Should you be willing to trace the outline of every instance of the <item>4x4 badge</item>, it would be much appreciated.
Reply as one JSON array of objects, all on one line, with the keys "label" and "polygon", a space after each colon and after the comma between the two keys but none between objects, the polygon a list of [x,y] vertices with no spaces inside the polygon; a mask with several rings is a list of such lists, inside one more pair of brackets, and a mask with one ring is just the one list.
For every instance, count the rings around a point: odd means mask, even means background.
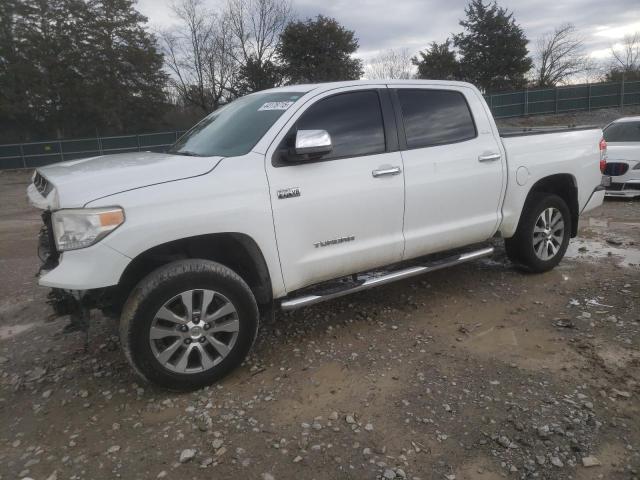
[{"label": "4x4 badge", "polygon": [[299,197],[301,194],[299,187],[291,187],[293,188],[289,188],[278,190],[277,193],[278,199],[285,199],[295,197]]}]

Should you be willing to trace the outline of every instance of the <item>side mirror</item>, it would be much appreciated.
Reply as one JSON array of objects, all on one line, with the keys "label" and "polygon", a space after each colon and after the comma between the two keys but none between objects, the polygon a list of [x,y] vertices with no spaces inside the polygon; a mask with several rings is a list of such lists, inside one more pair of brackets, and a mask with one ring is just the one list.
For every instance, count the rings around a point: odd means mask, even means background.
[{"label": "side mirror", "polygon": [[302,156],[317,157],[331,152],[333,147],[329,133],[325,130],[298,130],[296,134],[295,143],[295,154]]}]

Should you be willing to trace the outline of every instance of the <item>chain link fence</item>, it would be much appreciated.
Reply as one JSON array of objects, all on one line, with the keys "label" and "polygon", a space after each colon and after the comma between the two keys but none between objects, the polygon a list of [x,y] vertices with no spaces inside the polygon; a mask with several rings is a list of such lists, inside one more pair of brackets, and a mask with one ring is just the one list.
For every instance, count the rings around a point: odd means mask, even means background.
[{"label": "chain link fence", "polygon": [[[547,114],[556,114],[607,108],[621,108],[625,106],[640,105],[640,81],[630,82],[587,84],[545,89],[530,89],[519,91],[484,95],[491,109],[495,118],[501,118]],[[0,170],[9,169],[32,168],[63,161],[107,154],[141,151],[165,152],[185,131],[173,131],[147,134],[50,141],[18,144],[0,145]]]},{"label": "chain link fence", "polygon": [[78,139],[48,141],[17,144],[0,145],[0,170],[7,169],[33,168],[53,163],[102,155],[129,152],[144,151],[165,152],[185,131],[172,131],[146,134]]},{"label": "chain link fence", "polygon": [[602,108],[621,108],[625,106],[640,105],[640,80],[631,82],[607,83],[574,85],[547,89],[529,89],[513,92],[485,95],[485,98],[491,109],[495,118],[501,118],[545,114],[556,114],[580,111],[589,111]]}]

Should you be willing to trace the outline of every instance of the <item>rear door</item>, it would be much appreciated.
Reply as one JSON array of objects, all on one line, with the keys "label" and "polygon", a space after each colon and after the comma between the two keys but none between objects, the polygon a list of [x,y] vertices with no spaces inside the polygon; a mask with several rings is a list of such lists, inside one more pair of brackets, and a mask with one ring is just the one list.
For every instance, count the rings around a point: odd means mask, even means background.
[{"label": "rear door", "polygon": [[[314,283],[401,260],[403,249],[404,182],[402,160],[397,148],[397,135],[391,102],[386,88],[368,85],[320,94],[293,116],[288,126],[281,132],[267,152],[267,170],[276,236],[282,270],[287,290],[291,291]],[[313,161],[289,163],[280,154],[288,149],[297,130],[326,130],[331,136],[333,149],[331,153]],[[389,113],[383,116],[383,109]]]},{"label": "rear door", "polygon": [[404,230],[406,259],[484,241],[494,234],[498,225],[500,204],[504,185],[504,161],[501,147],[491,127],[483,104],[471,90],[463,87],[430,86],[426,87],[407,85],[393,89],[395,105],[400,117],[399,123],[403,126],[402,154],[405,171],[406,194]]}]

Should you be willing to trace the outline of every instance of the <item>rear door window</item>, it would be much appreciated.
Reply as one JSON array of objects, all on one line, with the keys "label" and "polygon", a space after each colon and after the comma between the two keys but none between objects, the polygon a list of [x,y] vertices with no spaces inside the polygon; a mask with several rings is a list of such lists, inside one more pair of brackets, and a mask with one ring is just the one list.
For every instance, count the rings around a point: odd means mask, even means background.
[{"label": "rear door window", "polygon": [[463,94],[457,91],[424,89],[398,89],[397,93],[401,108],[406,136],[407,148],[412,149],[459,142],[475,138],[477,134],[476,129],[470,109]]}]

